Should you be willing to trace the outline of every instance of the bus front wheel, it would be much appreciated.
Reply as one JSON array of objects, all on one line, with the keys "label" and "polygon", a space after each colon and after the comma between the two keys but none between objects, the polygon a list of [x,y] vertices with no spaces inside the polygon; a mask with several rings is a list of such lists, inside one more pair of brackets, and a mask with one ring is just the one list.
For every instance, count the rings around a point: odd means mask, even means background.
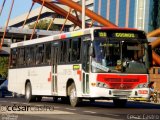
[{"label": "bus front wheel", "polygon": [[77,95],[76,88],[74,83],[72,83],[69,90],[69,98],[71,106],[75,107],[79,104],[80,100],[81,99],[77,97]]},{"label": "bus front wheel", "polygon": [[31,102],[34,101],[35,98],[36,97],[32,96],[32,90],[31,83],[29,81],[26,85],[25,92],[25,98],[27,102]]}]

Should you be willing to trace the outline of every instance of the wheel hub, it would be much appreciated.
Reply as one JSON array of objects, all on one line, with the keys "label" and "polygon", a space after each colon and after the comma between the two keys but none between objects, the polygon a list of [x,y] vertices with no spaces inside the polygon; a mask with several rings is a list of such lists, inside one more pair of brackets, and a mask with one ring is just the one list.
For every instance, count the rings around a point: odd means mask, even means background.
[{"label": "wheel hub", "polygon": [[71,101],[74,101],[76,98],[76,93],[75,89],[72,89],[71,92],[71,96],[70,94]]}]

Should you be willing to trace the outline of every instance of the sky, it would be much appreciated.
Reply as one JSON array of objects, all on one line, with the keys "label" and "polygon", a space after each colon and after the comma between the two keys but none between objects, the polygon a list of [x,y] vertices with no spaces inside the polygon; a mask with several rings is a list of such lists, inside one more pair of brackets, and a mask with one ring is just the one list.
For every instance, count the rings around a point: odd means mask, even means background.
[{"label": "sky", "polygon": [[[15,18],[15,17],[27,12],[28,12],[31,6],[32,2],[32,0],[14,0],[14,4],[13,9],[11,16],[11,19]],[[5,6],[4,6],[2,14],[0,17],[0,27],[4,27],[8,17],[10,9],[12,2],[12,0],[6,0]],[[37,4],[35,4],[33,9],[34,9],[39,6],[40,6],[40,5],[36,3]],[[1,8],[3,1],[4,0],[0,0],[0,8]]]}]

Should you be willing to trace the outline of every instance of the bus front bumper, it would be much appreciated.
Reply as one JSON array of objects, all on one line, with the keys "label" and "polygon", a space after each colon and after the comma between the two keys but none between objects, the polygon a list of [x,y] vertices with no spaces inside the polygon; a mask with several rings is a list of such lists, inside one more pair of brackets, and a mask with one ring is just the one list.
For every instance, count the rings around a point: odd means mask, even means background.
[{"label": "bus front bumper", "polygon": [[97,98],[101,97],[105,98],[109,98],[113,99],[111,98],[115,99],[113,98],[124,99],[135,98],[148,99],[150,95],[149,90],[149,88],[133,89],[123,90],[125,89],[108,89],[95,87],[97,88],[93,90],[91,90],[90,97],[94,97]]}]

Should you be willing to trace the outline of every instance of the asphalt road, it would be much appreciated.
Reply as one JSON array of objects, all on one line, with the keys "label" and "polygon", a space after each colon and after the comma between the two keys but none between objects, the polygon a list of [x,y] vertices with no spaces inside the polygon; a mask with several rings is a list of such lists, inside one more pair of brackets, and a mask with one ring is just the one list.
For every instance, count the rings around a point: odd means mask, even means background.
[{"label": "asphalt road", "polygon": [[[53,102],[51,98],[42,98],[44,99],[40,102],[30,103],[25,102],[25,98],[15,98],[10,97],[6,98],[0,98],[0,106],[1,112],[0,110],[1,117],[0,115],[0,120],[126,120],[124,119],[131,120],[160,120],[160,104],[156,104],[144,102],[138,102],[130,101],[128,102],[126,107],[124,108],[117,108],[113,105],[112,101],[97,101],[94,103],[90,103],[89,101],[85,101],[78,107],[72,107],[68,104],[62,103],[60,100],[56,103]],[[25,106],[29,106],[33,109],[26,109],[27,107]],[[47,110],[45,109],[43,108],[47,108]]]}]

